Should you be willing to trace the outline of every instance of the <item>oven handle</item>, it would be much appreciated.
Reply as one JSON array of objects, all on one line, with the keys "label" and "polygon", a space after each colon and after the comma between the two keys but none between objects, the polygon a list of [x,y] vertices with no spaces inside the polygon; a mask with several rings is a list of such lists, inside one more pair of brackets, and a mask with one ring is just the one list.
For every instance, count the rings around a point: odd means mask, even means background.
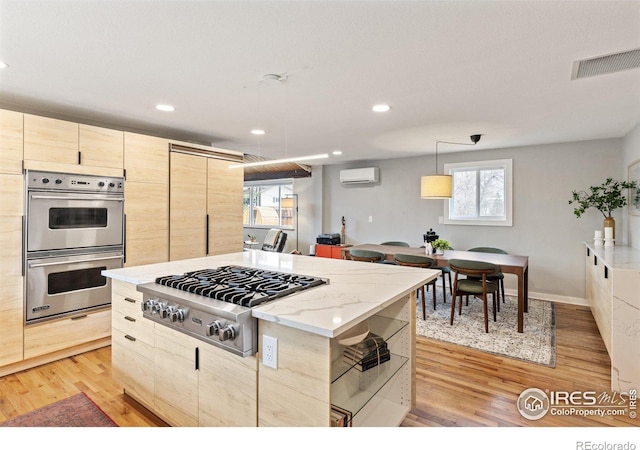
[{"label": "oven handle", "polygon": [[75,260],[59,262],[50,262],[46,263],[28,264],[28,268],[33,268],[51,266],[69,264],[73,264],[85,262],[90,262],[107,260],[118,259],[122,259],[124,256],[117,256],[113,257],[108,257],[96,258],[81,260]]},{"label": "oven handle", "polygon": [[41,199],[64,200],[78,200],[85,201],[89,200],[110,201],[116,201],[120,202],[124,201],[124,197],[112,198],[105,198],[77,197],[54,196],[40,195],[34,195],[30,198],[35,199]]}]

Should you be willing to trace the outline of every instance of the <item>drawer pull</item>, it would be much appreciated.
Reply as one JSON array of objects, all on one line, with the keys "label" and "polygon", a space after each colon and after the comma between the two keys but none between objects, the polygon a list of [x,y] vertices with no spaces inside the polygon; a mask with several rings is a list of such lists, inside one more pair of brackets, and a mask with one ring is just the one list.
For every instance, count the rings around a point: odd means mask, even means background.
[{"label": "drawer pull", "polygon": [[125,316],[124,318],[129,321],[132,322],[136,322],[136,319],[129,316]]},{"label": "drawer pull", "polygon": [[608,273],[608,268],[606,265],[604,268],[604,278],[607,279],[609,278]]},{"label": "drawer pull", "polygon": [[136,340],[136,338],[129,335],[125,335],[124,337],[129,340],[133,342],[137,341]]},{"label": "drawer pull", "polygon": [[77,316],[76,317],[72,317],[71,320],[76,320],[83,319],[89,316],[86,314],[83,315]]},{"label": "drawer pull", "polygon": [[133,303],[135,304],[136,302],[136,300],[131,298],[125,297],[124,296],[124,300],[128,302]]}]

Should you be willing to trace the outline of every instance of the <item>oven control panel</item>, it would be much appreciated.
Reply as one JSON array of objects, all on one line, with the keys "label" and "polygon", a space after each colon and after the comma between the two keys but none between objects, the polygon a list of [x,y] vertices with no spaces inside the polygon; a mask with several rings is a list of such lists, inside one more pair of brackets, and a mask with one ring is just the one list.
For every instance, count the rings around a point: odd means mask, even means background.
[{"label": "oven control panel", "polygon": [[66,191],[79,191],[109,193],[124,193],[124,177],[110,177],[51,172],[37,171],[27,171],[27,187],[30,189],[40,189]]}]

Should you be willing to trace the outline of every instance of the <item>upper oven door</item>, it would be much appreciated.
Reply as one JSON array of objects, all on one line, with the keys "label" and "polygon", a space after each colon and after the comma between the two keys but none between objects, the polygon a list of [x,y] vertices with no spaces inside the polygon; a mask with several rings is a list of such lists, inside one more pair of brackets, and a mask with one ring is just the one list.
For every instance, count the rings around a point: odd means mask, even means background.
[{"label": "upper oven door", "polygon": [[29,191],[27,202],[27,251],[54,250],[119,245],[123,245],[123,225],[124,199],[123,195],[109,195],[88,193],[45,192],[39,191]]}]

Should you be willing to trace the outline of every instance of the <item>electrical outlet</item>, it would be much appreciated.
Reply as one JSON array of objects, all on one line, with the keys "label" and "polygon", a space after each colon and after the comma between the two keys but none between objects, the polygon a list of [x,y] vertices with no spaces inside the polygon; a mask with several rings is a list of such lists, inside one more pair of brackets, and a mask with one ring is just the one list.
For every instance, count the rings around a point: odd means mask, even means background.
[{"label": "electrical outlet", "polygon": [[370,215],[369,217],[368,215],[368,219],[369,223],[373,223],[373,216]]},{"label": "electrical outlet", "polygon": [[262,361],[265,366],[271,367],[277,370],[277,339],[263,334],[262,339],[262,352],[263,354]]},{"label": "electrical outlet", "polygon": [[439,224],[443,224],[444,223],[443,218],[443,216],[439,216],[438,218],[438,222]]}]

